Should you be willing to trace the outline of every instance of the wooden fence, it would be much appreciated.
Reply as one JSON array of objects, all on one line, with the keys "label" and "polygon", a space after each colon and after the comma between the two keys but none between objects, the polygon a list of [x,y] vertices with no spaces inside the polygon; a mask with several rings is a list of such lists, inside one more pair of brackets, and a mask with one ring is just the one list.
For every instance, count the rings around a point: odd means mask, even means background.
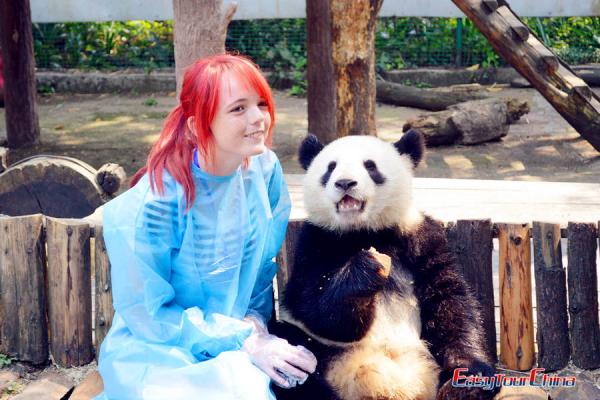
[{"label": "wooden fence", "polygon": [[[447,226],[448,241],[457,256],[458,264],[482,305],[482,317],[485,325],[487,350],[497,359],[495,307],[500,309],[499,328],[499,361],[509,369],[528,370],[536,365],[552,371],[565,367],[570,359],[580,368],[593,369],[600,367],[600,335],[597,273],[598,223],[569,223],[565,230],[556,224],[537,222],[531,224],[494,224],[489,220],[460,220]],[[110,266],[102,238],[102,227],[92,226],[81,220],[64,220],[35,215],[23,217],[0,217],[0,352],[36,364],[44,363],[50,357],[60,366],[76,366],[90,363],[109,328],[113,313],[111,298]],[[278,259],[280,266],[277,279],[280,294],[292,268],[294,244],[302,222],[291,220],[286,238]],[[499,261],[499,304],[494,303],[492,252],[494,238],[498,239]],[[561,237],[568,241],[567,268],[562,266]],[[536,299],[537,333],[537,359],[534,338],[533,295]],[[535,291],[532,290],[531,243],[533,243]]]}]

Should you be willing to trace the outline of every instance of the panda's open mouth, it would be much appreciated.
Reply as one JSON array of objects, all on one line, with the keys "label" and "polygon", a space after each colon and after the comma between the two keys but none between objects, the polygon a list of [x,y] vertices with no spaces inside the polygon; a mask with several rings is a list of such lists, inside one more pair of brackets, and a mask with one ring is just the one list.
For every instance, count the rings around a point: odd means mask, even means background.
[{"label": "panda's open mouth", "polygon": [[365,201],[361,201],[354,198],[346,194],[336,205],[336,210],[338,213],[361,212],[364,210],[365,205]]}]

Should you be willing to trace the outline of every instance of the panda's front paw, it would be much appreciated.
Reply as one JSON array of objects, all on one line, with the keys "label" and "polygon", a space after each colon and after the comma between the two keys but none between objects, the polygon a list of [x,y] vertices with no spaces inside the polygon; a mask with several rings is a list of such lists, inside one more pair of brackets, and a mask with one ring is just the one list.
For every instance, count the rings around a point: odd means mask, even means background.
[{"label": "panda's front paw", "polygon": [[492,377],[496,373],[495,368],[491,365],[483,361],[476,360],[471,363],[468,367],[468,371],[467,371],[466,375],[472,375],[476,376],[479,375],[487,377]]},{"label": "panda's front paw", "polygon": [[346,271],[350,276],[349,278],[353,281],[352,286],[356,288],[360,292],[364,292],[363,294],[371,293],[382,288],[387,281],[389,274],[389,269],[384,266],[372,252],[362,249],[349,262]]}]

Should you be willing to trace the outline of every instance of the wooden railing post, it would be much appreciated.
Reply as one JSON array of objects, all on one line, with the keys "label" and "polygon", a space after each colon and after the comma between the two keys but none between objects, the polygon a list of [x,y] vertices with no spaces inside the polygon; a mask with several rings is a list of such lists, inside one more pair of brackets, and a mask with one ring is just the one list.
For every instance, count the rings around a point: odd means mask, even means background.
[{"label": "wooden railing post", "polygon": [[500,286],[500,342],[501,360],[509,369],[518,370],[528,370],[533,367],[535,359],[533,328],[531,267],[530,232],[529,224],[498,224],[499,256]]},{"label": "wooden railing post", "polygon": [[43,237],[43,215],[38,215],[20,217],[0,217],[0,352],[34,364],[45,363],[48,359],[48,330],[46,316],[46,298],[44,266],[45,262],[45,255]]},{"label": "wooden railing post", "polygon": [[494,362],[497,362],[496,336],[494,309],[494,295],[493,282],[492,259],[493,241],[491,220],[458,220],[455,225],[452,225],[448,233],[449,244],[456,254],[458,266],[477,299],[481,305],[483,326],[485,331],[485,343],[488,353]]},{"label": "wooden railing post", "polygon": [[550,371],[560,370],[568,364],[570,353],[568,326],[566,280],[566,273],[562,263],[561,238],[560,225],[534,221],[533,226],[534,258],[537,308],[537,328],[538,366]]},{"label": "wooden railing post", "polygon": [[64,367],[85,365],[93,360],[90,253],[90,228],[88,224],[77,220],[63,220],[52,218],[47,218],[48,274],[48,317],[51,329],[51,352],[55,362],[59,365]]},{"label": "wooden railing post", "polygon": [[96,357],[98,357],[100,350],[100,346],[111,326],[114,313],[112,302],[112,287],[110,271],[110,264],[103,237],[103,230],[101,226],[96,226],[95,229],[95,289],[95,341]]},{"label": "wooden railing post", "polygon": [[598,313],[598,284],[596,268],[597,234],[596,225],[589,223],[569,223],[567,228],[568,246],[568,282],[569,304],[571,347],[573,363],[580,368],[593,369],[600,367],[600,331]]}]

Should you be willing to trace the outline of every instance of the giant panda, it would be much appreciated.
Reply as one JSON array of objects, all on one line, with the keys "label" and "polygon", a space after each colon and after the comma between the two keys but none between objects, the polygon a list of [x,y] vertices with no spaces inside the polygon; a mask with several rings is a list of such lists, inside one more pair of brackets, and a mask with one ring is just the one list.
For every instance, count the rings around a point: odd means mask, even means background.
[{"label": "giant panda", "polygon": [[492,399],[495,392],[487,390],[453,388],[449,380],[455,368],[469,368],[466,374],[494,376],[493,364],[484,350],[479,306],[460,273],[448,248],[442,224],[421,213],[412,199],[413,170],[424,156],[424,140],[422,134],[411,130],[393,145],[371,136],[342,137],[324,147],[314,135],[307,136],[300,145],[299,160],[306,172],[304,180],[304,200],[307,219],[298,236],[293,267],[283,297],[279,321],[271,330],[295,345],[303,345],[314,353],[318,361],[317,369],[304,384],[288,389],[274,388],[278,399],[327,400],[371,400]]}]

